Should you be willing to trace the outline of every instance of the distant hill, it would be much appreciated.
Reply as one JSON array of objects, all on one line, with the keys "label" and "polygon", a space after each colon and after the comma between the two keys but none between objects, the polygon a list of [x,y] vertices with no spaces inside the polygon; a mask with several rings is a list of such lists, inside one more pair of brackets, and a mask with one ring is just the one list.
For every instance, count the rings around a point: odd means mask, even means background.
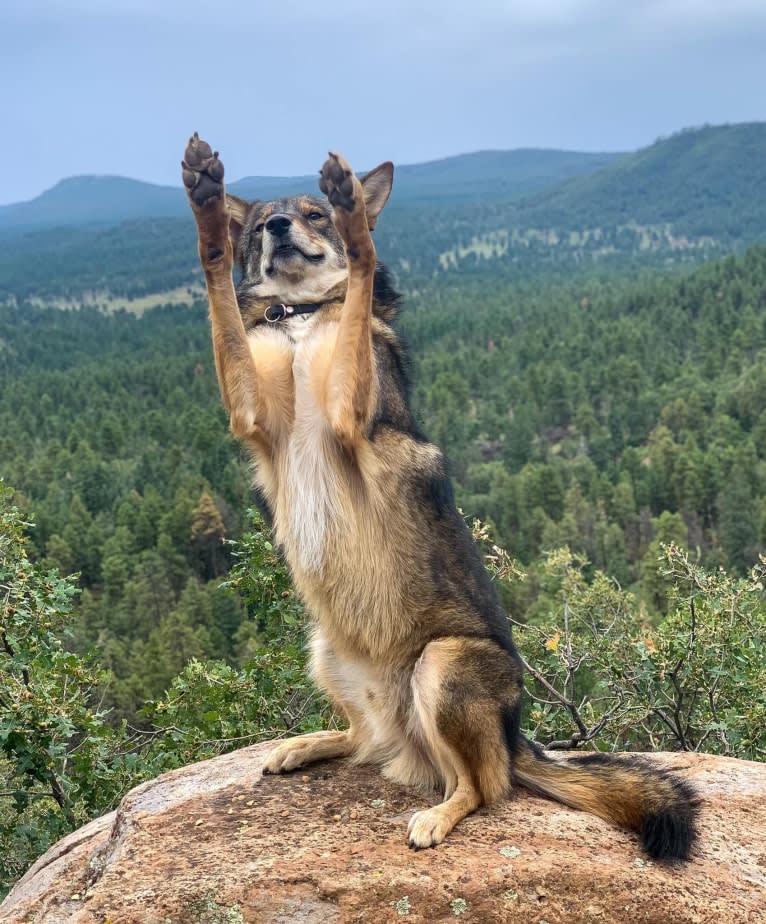
[{"label": "distant hill", "polygon": [[75,227],[116,224],[136,218],[181,216],[188,207],[182,190],[117,176],[78,176],[64,179],[34,199],[0,207],[0,232],[58,227]]},{"label": "distant hill", "polygon": [[[396,199],[423,198],[438,200],[463,199],[477,196],[518,197],[558,183],[567,178],[584,175],[600,169],[620,155],[549,150],[522,149],[510,151],[489,151],[466,154],[425,163],[397,167],[395,193]],[[80,176],[65,179],[32,200],[0,207],[0,232],[62,227],[106,226],[137,219],[188,216],[188,206],[179,182],[178,187],[162,186],[116,176]],[[298,177],[248,177],[229,184],[231,192],[248,199],[273,198],[303,192],[317,192],[317,174]]]},{"label": "distant hill", "polygon": [[632,223],[645,225],[671,223],[677,233],[697,237],[708,236],[721,240],[745,240],[762,235],[766,226],[766,121],[689,129],[659,140],[650,146],[612,161],[601,170],[539,193],[520,206],[527,222],[562,228],[579,228],[592,224],[615,226]]},{"label": "distant hill", "polygon": [[580,176],[509,202],[491,202],[482,207],[453,211],[450,232],[439,235],[439,269],[466,272],[502,271],[503,265],[515,268],[573,261],[580,263],[596,261],[691,262],[729,252],[739,252],[750,244],[766,240],[766,122],[686,129],[638,151],[615,158],[598,171]]},{"label": "distant hill", "polygon": [[[379,252],[404,281],[446,273],[513,276],[579,266],[695,263],[766,240],[766,122],[688,129],[633,153],[621,155],[526,150],[476,153],[398,168],[394,194],[374,235]],[[0,209],[0,297],[77,300],[80,295],[109,293],[132,299],[199,283],[194,226],[180,190],[112,178],[81,178],[65,181],[32,202]],[[314,188],[314,176],[298,178],[247,177],[230,187],[245,198],[271,197]],[[66,214],[80,225],[67,230],[33,223],[62,221]],[[149,218],[140,214],[145,207],[164,214]],[[127,223],[114,224],[119,215],[132,217]]]},{"label": "distant hill", "polygon": [[[440,203],[477,197],[487,198],[514,199],[558,184],[568,178],[591,174],[623,155],[615,153],[593,153],[540,149],[518,149],[507,151],[480,151],[412,165],[397,165],[392,202],[428,199]],[[248,177],[231,184],[231,191],[246,198],[269,198],[316,190],[317,180],[316,175],[295,178]]]}]

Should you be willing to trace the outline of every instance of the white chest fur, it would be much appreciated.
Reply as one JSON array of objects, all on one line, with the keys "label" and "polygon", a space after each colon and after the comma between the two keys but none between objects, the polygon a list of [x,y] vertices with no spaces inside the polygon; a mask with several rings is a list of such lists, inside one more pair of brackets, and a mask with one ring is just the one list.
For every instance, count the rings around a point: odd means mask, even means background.
[{"label": "white chest fur", "polygon": [[293,370],[295,402],[293,427],[287,442],[284,476],[285,524],[288,543],[302,570],[313,573],[322,572],[328,537],[340,518],[339,499],[340,495],[339,474],[335,458],[337,451],[335,440],[317,400],[312,366],[317,352],[328,348],[327,325],[319,332],[312,321],[304,322],[297,318],[290,322],[290,335],[295,343]]}]

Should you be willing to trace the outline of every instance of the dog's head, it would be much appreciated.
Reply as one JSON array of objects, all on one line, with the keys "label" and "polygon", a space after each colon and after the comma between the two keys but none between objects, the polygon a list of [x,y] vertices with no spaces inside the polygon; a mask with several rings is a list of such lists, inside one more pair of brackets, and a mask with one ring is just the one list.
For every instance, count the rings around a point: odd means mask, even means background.
[{"label": "dog's head", "polygon": [[[347,276],[347,266],[344,246],[332,219],[332,207],[327,199],[305,195],[265,202],[248,203],[236,197],[226,195],[231,218],[230,228],[242,277],[237,287],[238,300],[243,310],[251,303],[267,300],[289,304],[320,302],[335,295],[344,288]],[[393,180],[393,165],[386,162],[361,178],[369,226],[372,230],[389,196]]]}]

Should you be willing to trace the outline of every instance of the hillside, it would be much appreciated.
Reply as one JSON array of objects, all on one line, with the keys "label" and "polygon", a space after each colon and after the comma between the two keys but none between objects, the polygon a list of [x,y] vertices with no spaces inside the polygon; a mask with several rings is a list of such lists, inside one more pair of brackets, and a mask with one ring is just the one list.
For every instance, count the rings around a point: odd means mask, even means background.
[{"label": "hillside", "polygon": [[[471,198],[478,195],[505,198],[519,196],[601,168],[619,155],[614,154],[525,149],[509,151],[487,151],[461,155],[415,165],[402,165],[397,168],[396,196],[398,200],[428,198],[443,200]],[[110,226],[134,219],[187,216],[187,205],[179,180],[178,187],[162,186],[117,176],[81,176],[64,179],[31,201],[0,206],[0,234],[56,227],[81,227]],[[251,199],[272,198],[317,190],[317,177],[313,174],[299,177],[247,177],[229,184],[232,193]]]},{"label": "hillside", "polygon": [[88,293],[100,293],[106,303],[111,294],[136,298],[151,292],[162,292],[193,283],[199,276],[195,229],[190,215],[182,218],[142,219],[103,229],[82,228],[54,229],[24,233],[3,240],[0,249],[0,302],[11,298],[19,301],[26,298],[72,300],[76,303]]},{"label": "hillside", "polygon": [[54,227],[106,226],[138,218],[176,216],[182,215],[187,203],[181,190],[118,176],[77,176],[60,180],[55,186],[29,201],[0,206],[0,233],[6,234],[21,231]]},{"label": "hillside", "polygon": [[709,237],[720,242],[749,241],[763,234],[766,187],[766,123],[760,122],[686,130],[656,142],[651,146],[613,161],[591,176],[576,178],[556,188],[540,193],[520,207],[526,222],[570,229],[586,227],[595,217],[601,226],[638,225],[671,225],[677,234],[694,238]]}]

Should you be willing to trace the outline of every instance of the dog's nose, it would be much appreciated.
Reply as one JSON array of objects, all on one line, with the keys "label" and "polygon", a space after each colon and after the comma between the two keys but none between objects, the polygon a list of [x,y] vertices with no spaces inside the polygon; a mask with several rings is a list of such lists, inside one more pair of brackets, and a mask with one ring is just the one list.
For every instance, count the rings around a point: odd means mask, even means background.
[{"label": "dog's nose", "polygon": [[278,237],[284,236],[289,229],[292,223],[291,218],[283,214],[274,214],[266,221],[265,226],[270,233]]}]

